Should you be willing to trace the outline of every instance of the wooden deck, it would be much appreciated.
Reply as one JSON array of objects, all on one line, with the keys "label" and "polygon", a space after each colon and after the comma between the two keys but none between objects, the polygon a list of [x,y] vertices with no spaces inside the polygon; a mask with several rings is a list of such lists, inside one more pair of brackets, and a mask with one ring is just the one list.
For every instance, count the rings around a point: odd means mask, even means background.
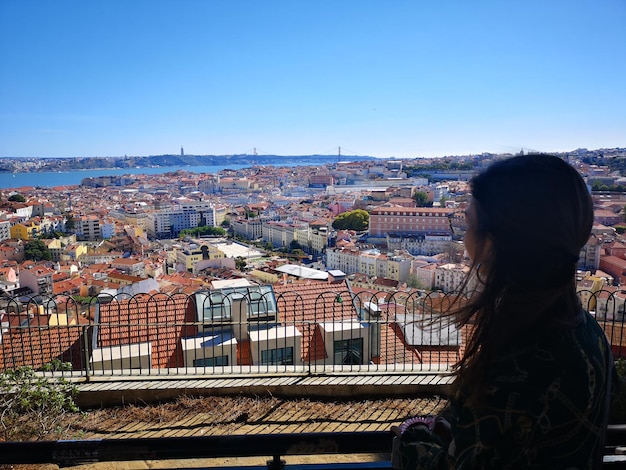
[{"label": "wooden deck", "polygon": [[172,375],[168,376],[99,377],[76,383],[79,391],[78,402],[82,407],[106,406],[124,403],[147,403],[171,400],[183,395],[192,396],[274,396],[286,398],[334,398],[343,399],[361,397],[384,398],[445,395],[452,381],[452,377],[439,371],[431,372],[426,371],[417,373],[347,373],[328,375],[304,376],[298,375],[237,377],[221,376],[217,377]]}]

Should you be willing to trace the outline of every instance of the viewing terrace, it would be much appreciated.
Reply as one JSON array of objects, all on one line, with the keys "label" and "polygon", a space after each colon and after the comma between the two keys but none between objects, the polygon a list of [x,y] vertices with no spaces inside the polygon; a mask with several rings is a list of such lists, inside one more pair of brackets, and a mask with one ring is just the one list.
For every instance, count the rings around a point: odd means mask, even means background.
[{"label": "viewing terrace", "polygon": [[[425,293],[354,292],[345,280],[330,282],[307,281],[270,285],[241,285],[187,295],[142,294],[133,296],[100,296],[84,306],[66,297],[13,298],[5,302],[1,320],[0,371],[28,365],[50,377],[62,376],[79,386],[78,402],[82,407],[167,401],[180,396],[261,396],[347,399],[357,397],[392,398],[445,397],[451,380],[449,370],[462,354],[469,326],[459,329],[443,315],[454,302],[464,302],[463,296]],[[331,439],[336,444],[332,453],[389,452],[391,439],[388,431],[323,433],[311,436],[302,426],[298,431],[270,436],[223,436],[207,441],[202,450],[191,450],[191,440],[201,436],[185,433],[176,434],[176,452],[152,441],[133,448],[127,435],[118,443],[99,442],[98,461],[145,458],[145,449],[162,458],[182,458],[181,449],[188,449],[187,457],[200,456],[240,455],[280,456],[293,453],[288,440]],[[624,355],[624,301],[617,292],[580,293],[584,304],[593,312],[612,345],[616,360]],[[41,455],[41,461],[51,461],[54,448],[45,443],[32,443],[28,462],[35,462],[33,455]],[[68,455],[84,455],[96,444],[80,440]],[[234,451],[235,442],[245,446],[247,451]],[[18,452],[20,447],[5,447],[6,452]],[[270,446],[256,448],[260,441]],[[378,462],[378,469],[390,464]],[[309,453],[319,453],[313,445]]]}]

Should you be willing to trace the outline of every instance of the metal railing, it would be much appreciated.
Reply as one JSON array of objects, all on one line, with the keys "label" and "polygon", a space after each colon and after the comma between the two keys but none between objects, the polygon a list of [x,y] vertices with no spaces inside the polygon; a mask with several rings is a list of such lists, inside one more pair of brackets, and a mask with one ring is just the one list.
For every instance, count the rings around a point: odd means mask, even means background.
[{"label": "metal railing", "polygon": [[[105,439],[77,441],[40,441],[0,443],[0,464],[32,464],[53,463],[64,466],[96,462],[130,461],[156,459],[160,460],[235,457],[271,457],[265,467],[243,467],[231,466],[227,468],[254,468],[276,470],[286,468],[284,457],[322,455],[378,454],[378,458],[353,463],[311,464],[290,464],[288,468],[309,470],[352,469],[391,469],[392,432],[372,432],[318,433],[213,436],[170,438]],[[609,425],[604,452],[603,468],[623,468],[626,463],[626,457],[615,451],[626,442],[626,429],[625,425]]]},{"label": "metal railing", "polygon": [[[328,291],[307,296],[296,291],[278,295],[270,290],[232,290],[201,292],[190,296],[178,294],[170,296],[160,294],[95,298],[87,305],[68,298],[31,298],[24,302],[16,298],[5,302],[0,335],[0,371],[21,366],[30,366],[38,370],[75,377],[146,375],[300,374],[304,375],[366,371],[402,373],[438,370],[446,371],[460,358],[470,325],[459,329],[441,313],[465,299],[455,294],[430,293],[426,294],[380,293],[355,295],[348,291]],[[618,292],[580,293],[588,309],[594,312],[612,345],[616,359],[623,357],[625,305]]]}]

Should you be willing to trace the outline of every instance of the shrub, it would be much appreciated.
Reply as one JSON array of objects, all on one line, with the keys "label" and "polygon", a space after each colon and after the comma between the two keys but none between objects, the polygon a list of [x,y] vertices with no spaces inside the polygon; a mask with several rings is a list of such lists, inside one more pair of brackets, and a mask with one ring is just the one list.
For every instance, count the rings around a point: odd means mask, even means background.
[{"label": "shrub", "polygon": [[22,440],[34,438],[40,439],[47,435],[62,431],[61,424],[66,414],[80,411],[74,401],[77,390],[75,386],[62,378],[51,378],[40,375],[30,367],[20,367],[13,369],[9,369],[0,375],[0,431],[4,440]]}]

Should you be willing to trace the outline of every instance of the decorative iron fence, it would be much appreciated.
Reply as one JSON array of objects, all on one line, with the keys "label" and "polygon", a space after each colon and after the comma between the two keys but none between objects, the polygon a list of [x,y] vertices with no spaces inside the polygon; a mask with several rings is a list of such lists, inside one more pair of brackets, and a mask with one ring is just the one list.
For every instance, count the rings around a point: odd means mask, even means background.
[{"label": "decorative iron fence", "polygon": [[[0,344],[0,371],[21,366],[29,366],[41,371],[76,377],[144,375],[169,375],[318,374],[368,371],[399,373],[439,370],[446,371],[460,358],[471,324],[459,329],[445,313],[466,299],[458,294],[426,293],[388,293],[384,292],[355,294],[348,290],[334,291],[331,284],[322,292],[318,285],[277,294],[271,286],[252,286],[174,295],[99,296],[84,304],[67,297],[13,299],[6,301],[1,311]],[[580,292],[584,306],[594,314],[610,340],[616,358],[623,357],[625,292],[622,300],[620,291]]]}]

